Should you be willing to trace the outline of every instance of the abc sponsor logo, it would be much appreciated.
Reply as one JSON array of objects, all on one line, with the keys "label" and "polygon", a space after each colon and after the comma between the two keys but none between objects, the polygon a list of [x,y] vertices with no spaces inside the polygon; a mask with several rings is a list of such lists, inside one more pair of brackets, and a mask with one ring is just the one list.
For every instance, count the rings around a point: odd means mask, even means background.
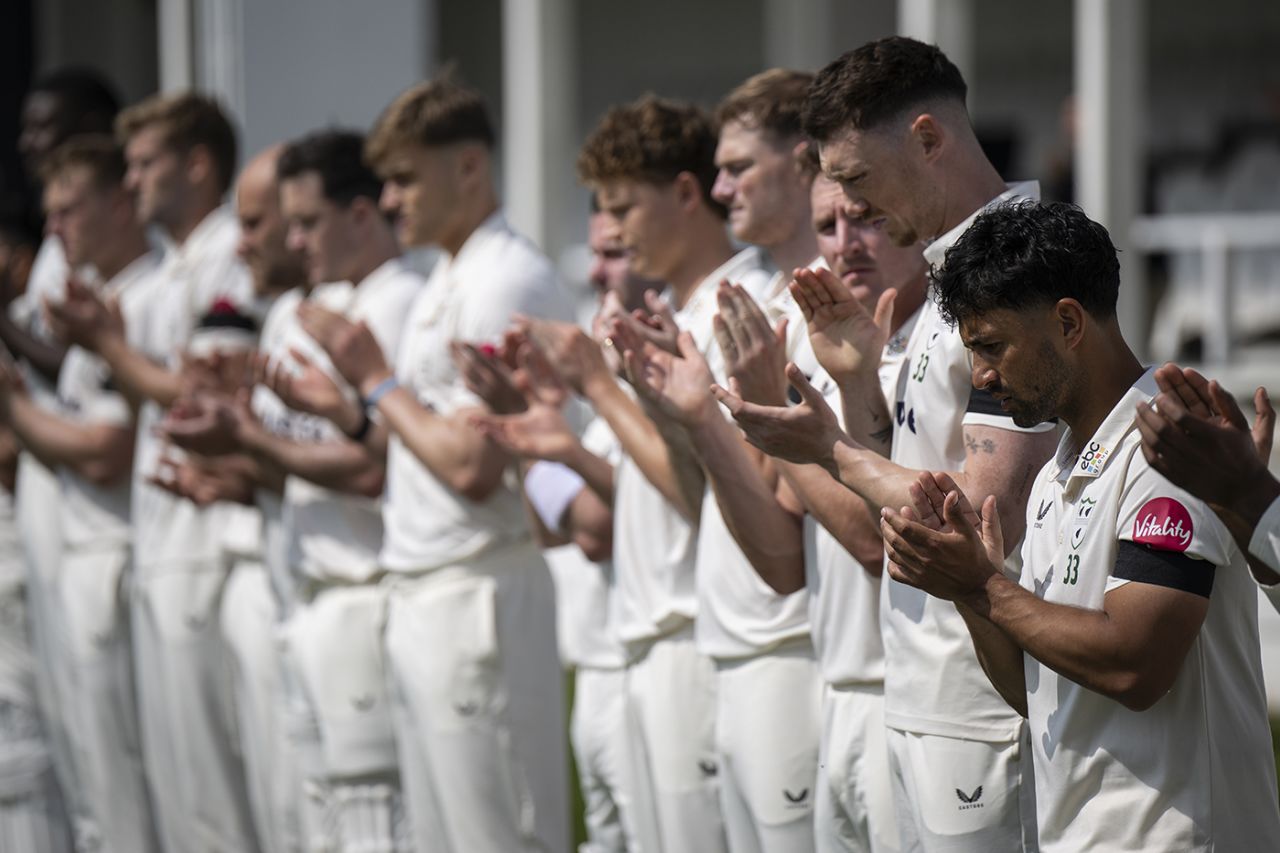
[{"label": "abc sponsor logo", "polygon": [[1158,549],[1183,552],[1189,547],[1193,533],[1193,523],[1188,511],[1179,501],[1166,497],[1159,497],[1147,501],[1138,512],[1134,520],[1133,541]]}]

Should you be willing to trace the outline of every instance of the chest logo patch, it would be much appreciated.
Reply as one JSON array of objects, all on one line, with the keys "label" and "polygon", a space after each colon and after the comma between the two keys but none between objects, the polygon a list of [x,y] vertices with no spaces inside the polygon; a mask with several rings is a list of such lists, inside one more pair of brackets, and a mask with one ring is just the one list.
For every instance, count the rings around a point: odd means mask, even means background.
[{"label": "chest logo patch", "polygon": [[1138,512],[1134,520],[1133,540],[1156,549],[1185,552],[1190,545],[1193,533],[1193,523],[1188,510],[1179,501],[1166,497],[1159,497],[1147,501]]}]

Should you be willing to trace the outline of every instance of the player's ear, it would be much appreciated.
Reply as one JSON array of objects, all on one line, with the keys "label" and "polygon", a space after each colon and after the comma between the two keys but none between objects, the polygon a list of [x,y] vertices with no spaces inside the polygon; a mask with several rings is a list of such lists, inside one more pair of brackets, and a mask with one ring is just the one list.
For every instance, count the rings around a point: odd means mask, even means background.
[{"label": "player's ear", "polygon": [[1088,312],[1076,299],[1065,298],[1058,301],[1054,307],[1054,315],[1059,332],[1067,349],[1073,349],[1080,345],[1083,340],[1088,316]]}]

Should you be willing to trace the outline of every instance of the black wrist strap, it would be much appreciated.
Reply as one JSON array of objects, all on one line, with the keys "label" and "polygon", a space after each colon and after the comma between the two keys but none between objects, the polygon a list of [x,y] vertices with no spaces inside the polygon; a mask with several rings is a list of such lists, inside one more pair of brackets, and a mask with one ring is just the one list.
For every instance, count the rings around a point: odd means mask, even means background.
[{"label": "black wrist strap", "polygon": [[372,427],[372,421],[366,407],[360,406],[361,418],[361,422],[355,431],[346,435],[352,442],[362,443],[369,433]]}]

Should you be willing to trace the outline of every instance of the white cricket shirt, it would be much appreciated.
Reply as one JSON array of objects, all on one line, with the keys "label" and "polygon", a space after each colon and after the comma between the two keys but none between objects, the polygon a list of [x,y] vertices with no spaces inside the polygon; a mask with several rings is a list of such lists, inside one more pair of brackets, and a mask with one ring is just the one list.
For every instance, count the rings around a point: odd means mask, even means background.
[{"label": "white cricket shirt", "polygon": [[[914,733],[998,742],[1015,740],[1022,722],[992,687],[976,658],[968,629],[953,604],[886,577],[882,581],[881,616],[886,659],[885,692],[886,726]],[[989,393],[972,388],[970,363],[958,330],[945,322],[931,296],[926,300],[909,341],[894,398],[894,430],[890,460],[904,468],[922,471],[961,471],[966,461],[962,427],[970,425],[1031,432],[1054,429],[1051,424],[1020,430]],[[946,249],[953,245],[982,211],[1015,198],[1039,196],[1035,182],[1015,185],[925,249],[925,257],[933,266],[941,265]]]},{"label": "white cricket shirt", "polygon": [[[383,543],[382,507],[379,499],[331,490],[296,476],[287,476],[282,509],[286,544],[286,561],[293,571],[318,582],[363,583],[379,573],[378,555]],[[307,299],[354,321],[365,321],[389,362],[394,364],[410,309],[426,282],[397,258],[387,261],[354,286],[348,282],[318,285]],[[295,322],[286,326],[278,355],[292,365],[289,349],[297,349],[335,381],[352,400],[357,395],[335,370],[326,353]],[[297,441],[332,442],[344,437],[329,420],[295,414],[290,422]]]},{"label": "white cricket shirt", "polygon": [[[139,348],[161,363],[176,367],[182,350],[191,338],[199,320],[217,300],[224,299],[239,307],[252,302],[252,283],[248,272],[235,254],[240,232],[234,213],[226,205],[209,213],[181,246],[171,247],[161,266],[156,294],[143,319]],[[162,408],[150,400],[141,407],[135,457],[132,507],[134,524],[135,564],[143,574],[180,572],[193,563],[204,565],[221,557],[220,506],[203,510],[147,483],[147,478],[155,473],[162,446],[153,429],[163,416]]]},{"label": "white cricket shirt", "polygon": [[1091,850],[1263,851],[1280,844],[1280,813],[1260,658],[1255,586],[1244,557],[1213,510],[1152,470],[1142,454],[1134,406],[1158,393],[1151,369],[1119,401],[1089,441],[1079,442],[1066,431],[1056,454],[1037,476],[1028,507],[1021,585],[1046,601],[1093,610],[1102,609],[1107,592],[1133,582],[1169,587],[1209,597],[1209,611],[1170,691],[1152,707],[1139,713],[1073,682],[1028,655],[1024,655],[1041,850],[1046,853]]},{"label": "white cricket shirt", "polygon": [[[809,591],[809,617],[815,651],[824,680],[833,685],[882,683],[885,676],[884,652],[880,620],[881,577],[870,575],[859,561],[824,527],[811,515],[805,514],[804,526],[806,587]],[[879,369],[879,378],[889,411],[893,411],[898,375],[905,362],[906,344],[921,313],[918,309],[886,342]],[[811,380],[844,425],[840,388],[824,369],[819,368]]]},{"label": "white cricket shirt", "polygon": [[[130,480],[126,478],[110,486],[100,486],[84,479],[65,466],[58,470],[61,493],[58,509],[64,545],[73,548],[109,545],[126,545],[129,539]],[[128,402],[116,388],[107,365],[100,357],[78,346],[71,346],[67,352],[58,375],[57,392],[59,412],[64,418],[80,424],[102,424],[124,428],[132,427],[134,414]],[[126,335],[132,344],[137,346],[139,331],[135,331],[151,300],[155,299],[161,280],[158,274],[161,260],[159,251],[147,251],[99,288],[105,297],[118,299],[125,322]]]},{"label": "white cricket shirt", "polygon": [[[483,407],[483,403],[465,388],[447,349],[451,340],[498,342],[516,313],[568,321],[573,312],[549,261],[527,239],[513,231],[500,211],[493,214],[470,235],[455,257],[442,257],[409,313],[396,366],[398,381],[422,402],[444,416],[464,407]],[[529,537],[518,485],[509,477],[484,503],[471,502],[435,477],[394,433],[389,442],[386,492],[383,504],[385,537],[379,563],[393,572],[420,572],[461,562]]]}]

